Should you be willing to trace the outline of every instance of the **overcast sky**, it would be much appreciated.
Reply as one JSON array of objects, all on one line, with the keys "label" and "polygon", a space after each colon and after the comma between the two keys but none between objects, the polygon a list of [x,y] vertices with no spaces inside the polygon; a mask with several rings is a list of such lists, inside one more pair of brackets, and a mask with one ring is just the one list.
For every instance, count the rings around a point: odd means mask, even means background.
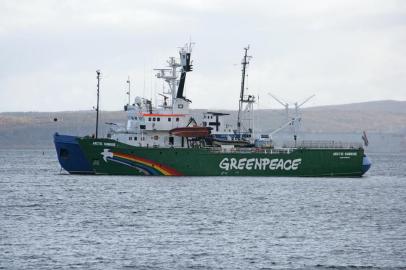
[{"label": "overcast sky", "polygon": [[406,1],[374,0],[247,1],[145,0],[112,1],[102,0],[93,1],[27,0],[0,0],[0,111],[42,111],[89,110],[96,104],[96,68],[103,72],[101,102],[102,110],[120,110],[128,98],[125,94],[127,75],[131,77],[134,86],[133,93],[155,98],[155,93],[162,89],[162,82],[153,78],[153,68],[164,67],[168,56],[178,56],[178,48],[191,39],[195,44],[192,56],[195,70],[187,75],[186,94],[193,102],[192,108],[236,109],[239,94],[241,62],[244,46],[250,45],[249,54],[253,56],[248,72],[248,91],[260,97],[259,108],[280,108],[266,93],[270,92],[289,102],[299,101],[313,94],[317,95],[308,105],[325,105],[388,99],[406,100]]}]

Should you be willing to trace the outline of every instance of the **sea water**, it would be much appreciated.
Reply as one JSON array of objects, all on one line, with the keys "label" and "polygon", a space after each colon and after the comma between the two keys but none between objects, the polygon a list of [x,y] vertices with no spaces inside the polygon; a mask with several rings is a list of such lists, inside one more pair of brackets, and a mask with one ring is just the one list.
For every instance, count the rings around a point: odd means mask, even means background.
[{"label": "sea water", "polygon": [[281,269],[303,269],[406,268],[406,155],[370,154],[374,166],[363,178],[284,178],[262,177],[141,177],[119,176],[87,176],[69,175],[61,171],[53,149],[39,150],[0,150],[0,268],[5,269]]}]

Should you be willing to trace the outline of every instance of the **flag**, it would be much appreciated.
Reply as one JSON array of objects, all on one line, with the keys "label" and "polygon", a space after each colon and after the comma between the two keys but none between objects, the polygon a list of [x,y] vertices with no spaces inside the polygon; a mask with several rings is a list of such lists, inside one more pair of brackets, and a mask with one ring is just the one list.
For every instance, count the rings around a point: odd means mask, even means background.
[{"label": "flag", "polygon": [[369,144],[369,142],[365,131],[363,131],[362,139],[363,139],[365,147],[366,146],[370,145]]}]

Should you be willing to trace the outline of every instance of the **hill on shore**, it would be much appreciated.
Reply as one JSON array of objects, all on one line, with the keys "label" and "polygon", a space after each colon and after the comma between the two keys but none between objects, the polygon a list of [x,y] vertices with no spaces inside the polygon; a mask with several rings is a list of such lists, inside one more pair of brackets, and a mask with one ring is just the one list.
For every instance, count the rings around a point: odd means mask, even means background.
[{"label": "hill on shore", "polygon": [[[329,106],[311,107],[301,110],[302,118],[302,132],[309,134],[359,134],[364,130],[371,134],[387,137],[394,136],[401,149],[406,149],[406,101],[392,101],[391,100]],[[10,112],[0,113],[0,140],[1,148],[27,148],[52,147],[52,135],[56,132],[81,136],[92,134],[95,128],[95,111],[69,111],[67,112]],[[255,111],[254,117],[255,127],[259,132],[268,133],[282,125],[286,120],[285,110],[264,109]],[[121,111],[101,111],[101,134],[105,134],[108,127],[105,122],[124,123],[126,119],[126,113]],[[229,123],[236,123],[236,111],[217,110],[229,114]],[[201,114],[207,110],[195,109],[191,111],[198,122],[201,118]],[[392,141],[389,139],[385,139],[385,144]]]}]

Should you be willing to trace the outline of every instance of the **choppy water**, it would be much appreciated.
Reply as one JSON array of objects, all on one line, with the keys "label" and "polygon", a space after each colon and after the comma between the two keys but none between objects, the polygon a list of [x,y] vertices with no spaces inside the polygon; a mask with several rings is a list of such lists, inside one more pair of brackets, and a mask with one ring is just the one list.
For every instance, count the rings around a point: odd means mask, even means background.
[{"label": "choppy water", "polygon": [[0,268],[9,269],[259,269],[297,268],[338,269],[371,268],[406,268],[406,155],[372,155],[373,167],[364,178],[277,178],[191,177],[172,178],[156,177],[78,176],[60,174],[54,151],[49,148],[43,155],[42,151],[18,151],[0,150]]}]

